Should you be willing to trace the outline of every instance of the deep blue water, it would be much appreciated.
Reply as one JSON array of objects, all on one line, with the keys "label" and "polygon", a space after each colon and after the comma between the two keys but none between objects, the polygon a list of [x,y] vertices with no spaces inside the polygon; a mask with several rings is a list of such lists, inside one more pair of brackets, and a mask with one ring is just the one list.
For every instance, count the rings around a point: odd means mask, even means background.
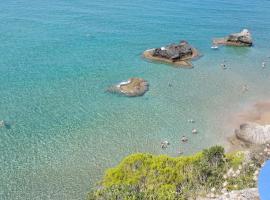
[{"label": "deep blue water", "polygon": [[[11,129],[0,128],[0,199],[8,200],[23,199],[84,199],[87,192],[100,179],[106,168],[114,166],[126,155],[136,152],[162,153],[174,156],[182,149],[187,155],[214,144],[224,144],[227,136],[233,131],[226,125],[232,113],[246,103],[269,98],[270,57],[270,0],[253,1],[249,0],[228,1],[170,0],[166,1],[158,0],[138,1],[124,0],[74,0],[10,0],[0,2],[0,118],[11,124]],[[166,65],[148,62],[141,58],[141,53],[146,49],[165,45],[186,39],[203,54],[202,58],[194,62],[194,69],[177,69]],[[150,84],[150,90],[142,98],[128,98],[106,93],[106,88],[110,85],[134,76],[145,78]],[[243,28],[248,28],[252,32],[255,44],[253,48],[237,48],[225,47],[215,51],[210,49],[212,38],[239,31]],[[161,150],[160,142],[166,139],[173,144],[166,150]],[[189,143],[183,146],[178,142],[183,134],[190,138]],[[223,59],[227,60],[230,69],[224,71],[219,67]],[[242,94],[241,89],[244,83],[249,87],[248,93]],[[190,135],[192,128],[200,130],[198,135]],[[187,119],[195,119],[196,124],[188,124]],[[266,68],[262,69],[260,64],[266,61]],[[170,82],[173,87],[167,87]]]}]

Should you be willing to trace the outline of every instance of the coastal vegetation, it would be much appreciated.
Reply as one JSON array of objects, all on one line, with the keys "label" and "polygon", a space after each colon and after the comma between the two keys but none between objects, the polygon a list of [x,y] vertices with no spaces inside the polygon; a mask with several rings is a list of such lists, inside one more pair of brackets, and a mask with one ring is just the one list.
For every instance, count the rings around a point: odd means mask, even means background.
[{"label": "coastal vegetation", "polygon": [[225,154],[222,146],[215,146],[190,156],[182,156],[174,158],[164,155],[155,155],[144,153],[133,154],[125,158],[115,167],[107,170],[103,178],[96,189],[88,194],[88,200],[101,200],[110,199],[129,200],[152,199],[158,200],[193,199],[199,196],[206,196],[210,194],[214,195],[221,194],[234,190],[239,190],[247,188],[251,188],[256,186],[256,178],[254,177],[259,167],[259,163],[251,158],[247,159],[245,152],[236,152]]}]

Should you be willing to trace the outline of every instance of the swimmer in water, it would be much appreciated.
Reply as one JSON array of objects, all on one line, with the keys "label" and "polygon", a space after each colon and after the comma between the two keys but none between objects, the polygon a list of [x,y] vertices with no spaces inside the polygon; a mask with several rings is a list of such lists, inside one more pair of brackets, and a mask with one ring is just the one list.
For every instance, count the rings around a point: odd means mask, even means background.
[{"label": "swimmer in water", "polygon": [[182,155],[184,152],[180,150],[179,152],[178,150],[178,155]]},{"label": "swimmer in water", "polygon": [[189,119],[188,122],[191,123],[195,123],[195,120],[191,119]]},{"label": "swimmer in water", "polygon": [[265,68],[266,63],[264,62],[262,62],[262,68]]},{"label": "swimmer in water", "polygon": [[168,146],[169,145],[171,144],[167,141],[163,141],[162,143],[161,141],[161,147],[162,149],[166,149]]},{"label": "swimmer in water", "polygon": [[245,85],[243,85],[242,90],[243,94],[244,93],[248,91],[248,87],[245,83]]},{"label": "swimmer in water", "polygon": [[198,132],[195,128],[193,130],[192,128],[192,133],[195,134],[199,133]]},{"label": "swimmer in water", "polygon": [[187,136],[186,138],[184,135],[181,139],[181,141],[185,143],[188,142]]},{"label": "swimmer in water", "polygon": [[225,63],[224,63],[222,64],[221,65],[222,69],[225,70],[227,69],[227,67]]}]

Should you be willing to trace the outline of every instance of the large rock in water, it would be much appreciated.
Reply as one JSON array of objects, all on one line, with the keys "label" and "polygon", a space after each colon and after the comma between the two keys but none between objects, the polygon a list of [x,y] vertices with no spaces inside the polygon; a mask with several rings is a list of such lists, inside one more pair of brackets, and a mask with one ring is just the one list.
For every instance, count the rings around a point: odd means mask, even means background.
[{"label": "large rock in water", "polygon": [[193,56],[191,55],[193,54],[192,47],[186,41],[182,41],[178,44],[172,44],[165,47],[160,48],[156,48],[153,52],[153,56],[155,57],[159,57],[171,60],[171,61],[175,61],[183,59],[187,57]]},{"label": "large rock in water", "polygon": [[253,45],[252,38],[251,34],[248,29],[243,29],[241,32],[237,33],[230,34],[230,35],[224,38],[215,39],[214,38],[213,43],[217,45],[220,44],[235,46],[251,46]]},{"label": "large rock in water", "polygon": [[192,67],[192,65],[190,61],[194,58],[199,57],[199,52],[185,41],[182,41],[178,44],[171,44],[164,47],[157,48],[146,50],[143,54],[144,57],[153,61],[159,61],[159,62],[171,64],[175,66],[185,66]]},{"label": "large rock in water", "polygon": [[237,33],[229,35],[227,41],[232,42],[233,42],[249,46],[252,46],[252,38],[250,33],[247,29],[243,29],[240,33]]},{"label": "large rock in water", "polygon": [[114,85],[107,89],[108,92],[115,93],[123,94],[123,95],[132,97],[144,95],[147,90],[148,92],[148,89],[149,85],[147,81],[141,78],[131,78],[126,81],[124,81],[118,84]]},{"label": "large rock in water", "polygon": [[254,123],[249,123],[245,124],[241,124],[239,129],[235,130],[235,134],[237,138],[244,142],[248,144],[252,144],[259,145],[263,144],[268,143],[270,142],[270,125],[261,125]]}]

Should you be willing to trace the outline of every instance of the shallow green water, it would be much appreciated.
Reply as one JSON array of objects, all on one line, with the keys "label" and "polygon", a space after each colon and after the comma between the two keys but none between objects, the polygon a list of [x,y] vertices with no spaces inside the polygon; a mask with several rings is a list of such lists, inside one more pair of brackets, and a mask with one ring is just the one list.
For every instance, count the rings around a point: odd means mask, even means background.
[{"label": "shallow green water", "polygon": [[[136,152],[166,153],[175,157],[180,149],[189,154],[215,144],[224,144],[225,139],[232,130],[227,124],[230,115],[246,103],[269,97],[270,53],[269,45],[270,27],[270,2],[265,0],[257,2],[240,0],[236,2],[218,1],[159,1],[92,1],[80,0],[75,2],[67,0],[48,1],[12,0],[8,2],[0,2],[0,74],[0,118],[11,123],[11,129],[0,128],[0,199],[83,199],[87,192],[102,175],[105,169],[116,164],[126,155]],[[146,49],[177,41],[186,39],[203,53],[203,57],[194,63],[194,68],[190,70],[173,68],[165,65],[147,62],[141,58],[141,53]],[[136,98],[128,98],[105,93],[107,86],[134,76],[139,76],[149,81],[151,90],[142,97]],[[218,37],[248,27],[253,34],[255,46],[251,48],[221,48],[217,51],[210,50],[211,38]],[[172,143],[167,150],[160,149],[160,142],[166,139]],[[179,141],[183,135],[189,136],[189,144],[182,145]],[[224,71],[219,67],[225,58],[230,69]],[[240,90],[245,83],[250,90],[244,94]],[[199,134],[191,135],[192,128],[198,128]],[[260,64],[266,60],[266,68],[262,69]],[[187,123],[188,119],[195,119],[195,124]]]}]

